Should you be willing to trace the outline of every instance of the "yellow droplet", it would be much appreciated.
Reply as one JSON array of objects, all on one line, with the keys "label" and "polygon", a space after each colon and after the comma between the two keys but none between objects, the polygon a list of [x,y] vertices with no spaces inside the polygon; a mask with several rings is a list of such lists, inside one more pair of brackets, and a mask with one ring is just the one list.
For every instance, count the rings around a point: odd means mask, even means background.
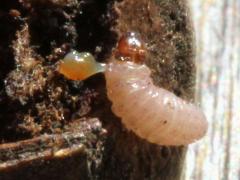
[{"label": "yellow droplet", "polygon": [[88,52],[82,52],[80,53],[76,51],[71,51],[71,52],[67,54],[61,62],[58,68],[58,71],[62,74],[69,79],[74,80],[82,80],[86,79],[95,74],[101,72],[105,71],[105,64],[100,63],[96,62],[95,57],[94,59],[93,55]]}]

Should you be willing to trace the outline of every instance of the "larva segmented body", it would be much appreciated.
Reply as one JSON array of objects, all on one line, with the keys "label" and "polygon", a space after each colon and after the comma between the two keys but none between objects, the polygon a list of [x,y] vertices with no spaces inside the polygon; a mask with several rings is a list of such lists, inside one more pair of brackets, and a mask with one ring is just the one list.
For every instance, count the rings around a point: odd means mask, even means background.
[{"label": "larva segmented body", "polygon": [[105,71],[108,97],[113,103],[112,108],[113,112],[122,119],[123,124],[142,138],[154,143],[161,145],[184,145],[189,144],[203,137],[207,130],[207,121],[202,111],[197,107],[185,101],[168,91],[154,85],[150,76],[150,70],[146,65],[142,64],[144,60],[146,50],[143,43],[136,33],[131,32],[121,38],[114,54],[116,59],[115,59],[107,65],[96,62],[93,56],[87,52],[80,53],[73,51],[67,54],[59,66],[58,71],[69,79],[76,80],[83,80],[97,73]]},{"label": "larva segmented body", "polygon": [[121,118],[126,127],[134,132],[139,136],[153,143],[161,145],[184,145],[189,144],[199,139],[204,136],[207,130],[207,122],[204,115],[200,109],[192,104],[188,103],[170,92],[154,85],[150,76],[150,70],[146,65],[142,65],[131,62],[121,62],[116,60],[107,65],[105,74],[107,86],[107,91],[109,99],[112,101],[112,109],[115,114]]}]

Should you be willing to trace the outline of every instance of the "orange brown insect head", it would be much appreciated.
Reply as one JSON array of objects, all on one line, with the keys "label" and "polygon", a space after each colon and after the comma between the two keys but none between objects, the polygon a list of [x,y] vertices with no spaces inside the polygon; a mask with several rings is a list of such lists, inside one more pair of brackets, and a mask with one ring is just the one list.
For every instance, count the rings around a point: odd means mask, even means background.
[{"label": "orange brown insect head", "polygon": [[124,61],[126,60],[135,62],[136,63],[141,63],[144,61],[146,53],[146,48],[144,43],[139,34],[135,32],[128,32],[127,34],[121,37],[118,43],[115,54],[116,58]]}]

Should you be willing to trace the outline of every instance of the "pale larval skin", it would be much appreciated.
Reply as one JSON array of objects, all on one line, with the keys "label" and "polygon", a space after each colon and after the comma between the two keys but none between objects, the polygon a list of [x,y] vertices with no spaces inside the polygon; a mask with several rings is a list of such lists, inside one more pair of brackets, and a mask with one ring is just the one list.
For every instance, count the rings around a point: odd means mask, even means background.
[{"label": "pale larval skin", "polygon": [[112,102],[112,110],[116,115],[122,119],[122,123],[126,126],[127,129],[131,130],[139,136],[147,141],[161,145],[177,146],[190,144],[203,137],[206,133],[208,124],[205,116],[201,109],[194,105],[183,100],[172,93],[164,89],[154,85],[150,76],[151,72],[149,68],[145,65],[137,64],[133,62],[123,62],[115,60],[107,65],[105,74],[106,80],[108,97]]}]

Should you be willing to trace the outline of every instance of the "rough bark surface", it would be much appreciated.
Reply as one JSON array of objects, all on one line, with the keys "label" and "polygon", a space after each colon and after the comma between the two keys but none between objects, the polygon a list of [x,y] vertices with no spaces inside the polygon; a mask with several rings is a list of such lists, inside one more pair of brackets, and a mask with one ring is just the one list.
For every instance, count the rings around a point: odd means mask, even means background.
[{"label": "rough bark surface", "polygon": [[111,104],[107,98],[104,77],[100,74],[93,77],[83,82],[75,82],[66,79],[56,71],[59,60],[72,48],[82,51],[92,52],[98,61],[107,62],[111,57],[119,37],[129,31],[135,31],[141,34],[147,45],[148,53],[146,60],[147,65],[152,69],[152,76],[156,85],[163,87],[188,100],[192,100],[195,79],[194,49],[192,28],[186,2],[182,0],[123,0],[119,1],[107,0],[100,1],[90,0],[29,0],[9,1],[5,0],[0,2],[0,134],[0,179],[57,179],[64,180],[87,179],[130,179],[134,180],[147,179],[180,179],[184,164],[186,147],[164,147],[146,142],[125,129],[118,118],[111,111]]}]

